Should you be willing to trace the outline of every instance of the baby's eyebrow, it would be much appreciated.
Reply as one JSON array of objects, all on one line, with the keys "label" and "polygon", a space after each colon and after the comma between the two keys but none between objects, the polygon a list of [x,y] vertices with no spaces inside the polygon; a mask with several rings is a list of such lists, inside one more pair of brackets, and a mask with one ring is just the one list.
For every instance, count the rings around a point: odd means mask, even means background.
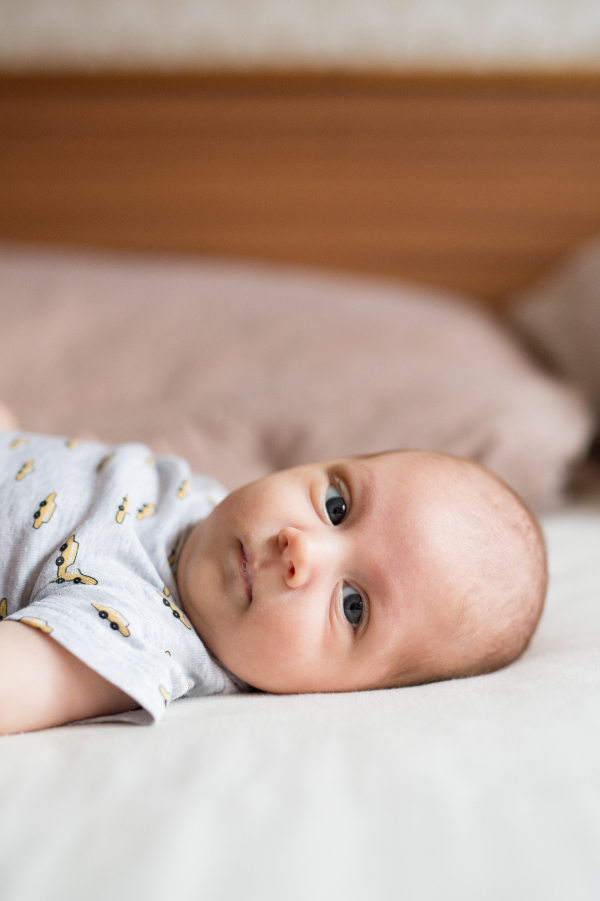
[{"label": "baby's eyebrow", "polygon": [[367,516],[373,507],[373,499],[374,479],[373,474],[360,458],[352,458],[352,464],[344,462],[340,467],[341,473],[344,479],[348,484],[351,496],[351,510],[363,517]]}]

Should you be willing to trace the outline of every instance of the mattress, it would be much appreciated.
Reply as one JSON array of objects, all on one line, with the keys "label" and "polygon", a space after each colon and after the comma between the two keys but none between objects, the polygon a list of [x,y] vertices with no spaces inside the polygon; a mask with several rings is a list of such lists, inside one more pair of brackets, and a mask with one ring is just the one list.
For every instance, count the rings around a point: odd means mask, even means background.
[{"label": "mattress", "polygon": [[162,724],[148,728],[117,723],[73,726],[0,738],[0,883],[3,901],[119,901],[127,899],[195,901],[362,899],[428,901],[598,899],[600,876],[600,491],[596,489],[543,520],[552,571],[547,605],[538,631],[523,657],[503,671],[479,677],[409,688],[339,695],[285,696],[256,695],[184,700],[171,705]]}]

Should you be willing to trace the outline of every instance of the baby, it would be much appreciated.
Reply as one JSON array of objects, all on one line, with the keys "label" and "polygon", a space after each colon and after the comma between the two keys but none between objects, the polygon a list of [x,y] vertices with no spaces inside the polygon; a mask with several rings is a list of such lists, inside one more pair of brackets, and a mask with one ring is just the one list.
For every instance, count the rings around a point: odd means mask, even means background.
[{"label": "baby", "polygon": [[270,475],[227,494],[210,480],[191,475],[185,462],[175,457],[155,458],[141,445],[106,446],[16,433],[0,434],[1,554],[0,733],[23,731],[142,708],[156,721],[173,697],[257,689],[277,693],[350,691],[409,685],[490,672],[513,661],[525,649],[542,612],[547,580],[544,543],[538,524],[521,500],[501,481],[476,463],[442,453],[395,451],[301,466]]}]

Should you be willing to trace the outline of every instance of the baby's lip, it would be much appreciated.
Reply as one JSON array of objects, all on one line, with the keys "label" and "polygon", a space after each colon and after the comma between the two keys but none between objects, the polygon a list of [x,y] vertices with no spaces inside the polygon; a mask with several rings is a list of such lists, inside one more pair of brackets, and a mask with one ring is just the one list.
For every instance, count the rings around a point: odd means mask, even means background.
[{"label": "baby's lip", "polygon": [[252,556],[241,541],[238,559],[239,570],[242,583],[245,589],[248,602],[252,602],[254,576],[252,568]]}]

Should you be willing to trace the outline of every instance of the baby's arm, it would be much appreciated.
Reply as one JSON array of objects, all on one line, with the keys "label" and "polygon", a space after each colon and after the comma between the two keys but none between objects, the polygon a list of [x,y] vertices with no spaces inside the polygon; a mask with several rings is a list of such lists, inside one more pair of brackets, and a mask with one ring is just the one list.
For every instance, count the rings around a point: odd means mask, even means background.
[{"label": "baby's arm", "polygon": [[8,621],[0,623],[0,734],[31,731],[61,725],[75,720],[127,711],[139,706],[134,700],[95,672],[51,638],[39,630],[18,622]]}]

